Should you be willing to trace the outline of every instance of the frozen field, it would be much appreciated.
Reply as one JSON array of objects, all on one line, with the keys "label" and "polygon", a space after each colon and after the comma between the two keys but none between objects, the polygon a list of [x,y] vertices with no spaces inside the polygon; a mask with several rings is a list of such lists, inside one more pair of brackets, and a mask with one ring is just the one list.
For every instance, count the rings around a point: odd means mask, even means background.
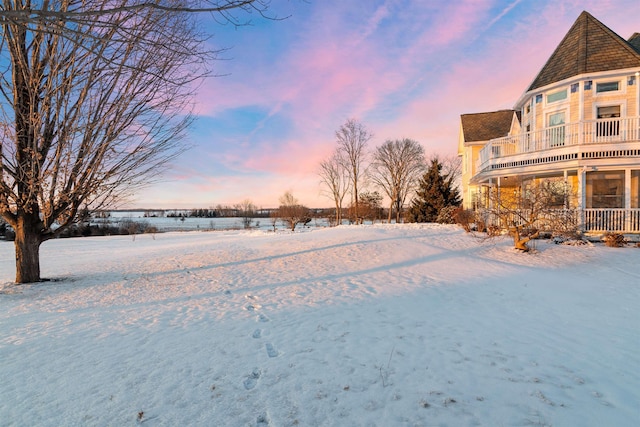
[{"label": "frozen field", "polygon": [[508,240],[480,241],[453,226],[421,225],[346,226],[293,233],[256,231],[181,232],[152,235],[59,239],[42,245],[42,273],[53,281],[32,285],[14,286],[13,243],[0,241],[0,426],[547,426],[640,426],[640,248],[573,247],[537,242],[537,253],[523,254],[511,249]]},{"label": "frozen field", "polygon": [[[101,225],[118,226],[123,222],[131,221],[144,223],[144,224],[155,227],[162,232],[171,231],[209,231],[234,230],[243,229],[243,219],[238,217],[229,217],[207,218],[188,217],[184,218],[174,217],[144,217],[142,212],[137,213],[135,212],[128,213],[115,212],[111,217],[103,219],[101,218],[94,219],[90,222],[95,225]],[[251,228],[267,231],[273,231],[273,224],[270,218],[251,218]],[[308,224],[308,228],[326,227],[328,224],[327,220],[319,218],[313,220]],[[276,228],[280,230],[289,228],[279,219],[276,223]],[[300,224],[297,228],[303,228]]]}]

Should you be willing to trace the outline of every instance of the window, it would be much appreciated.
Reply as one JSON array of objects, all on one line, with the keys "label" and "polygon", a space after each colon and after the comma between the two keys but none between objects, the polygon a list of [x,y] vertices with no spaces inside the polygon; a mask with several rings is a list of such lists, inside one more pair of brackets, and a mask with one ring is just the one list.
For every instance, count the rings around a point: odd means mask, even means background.
[{"label": "window", "polygon": [[577,83],[575,83],[571,85],[571,93],[575,93],[578,92],[579,86],[579,84]]},{"label": "window", "polygon": [[620,123],[620,105],[615,106],[597,107],[597,118],[599,119],[596,125],[596,134],[598,137],[615,136],[619,135]]},{"label": "window", "polygon": [[557,102],[558,101],[563,100],[567,98],[567,90],[565,89],[560,91],[548,94],[547,97],[547,103]]},{"label": "window", "polygon": [[596,92],[599,93],[605,92],[618,91],[619,89],[619,84],[618,80],[613,82],[609,82],[597,83],[596,86]]},{"label": "window", "polygon": [[625,176],[624,171],[610,171],[608,172],[593,172],[587,173],[586,181],[587,191],[587,208],[624,208],[624,180]]},{"label": "window", "polygon": [[562,112],[553,113],[548,116],[548,122],[547,137],[550,147],[563,146],[565,141],[565,111],[560,111]]}]

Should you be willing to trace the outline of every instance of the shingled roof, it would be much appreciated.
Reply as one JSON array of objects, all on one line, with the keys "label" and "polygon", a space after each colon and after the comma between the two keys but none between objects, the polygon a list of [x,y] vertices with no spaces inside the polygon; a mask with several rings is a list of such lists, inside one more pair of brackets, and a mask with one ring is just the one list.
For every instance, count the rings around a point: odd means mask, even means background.
[{"label": "shingled roof", "polygon": [[626,41],[587,12],[583,11],[580,15],[528,89],[530,91],[565,79],[576,75],[629,68],[640,67],[640,35],[634,35],[630,41]]},{"label": "shingled roof", "polygon": [[630,37],[628,41],[631,46],[634,47],[640,54],[640,33],[636,32]]},{"label": "shingled roof", "polygon": [[515,110],[500,110],[500,111],[470,114],[465,114],[461,115],[461,124],[464,137],[464,142],[474,142],[487,141],[491,139],[508,136],[510,131]]}]

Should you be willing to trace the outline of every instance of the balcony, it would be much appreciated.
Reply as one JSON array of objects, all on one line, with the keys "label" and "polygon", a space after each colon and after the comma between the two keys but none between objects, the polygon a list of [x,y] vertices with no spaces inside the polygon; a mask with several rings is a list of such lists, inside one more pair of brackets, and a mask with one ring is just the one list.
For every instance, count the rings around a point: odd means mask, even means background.
[{"label": "balcony", "polygon": [[640,116],[629,118],[614,118],[602,119],[566,124],[491,140],[481,149],[476,164],[476,174],[511,167],[523,167],[536,164],[553,163],[560,161],[585,159],[603,156],[590,154],[584,146],[591,146],[600,150],[617,150],[607,155],[615,157],[640,157],[640,147],[636,143],[633,147],[628,144],[640,142]]}]

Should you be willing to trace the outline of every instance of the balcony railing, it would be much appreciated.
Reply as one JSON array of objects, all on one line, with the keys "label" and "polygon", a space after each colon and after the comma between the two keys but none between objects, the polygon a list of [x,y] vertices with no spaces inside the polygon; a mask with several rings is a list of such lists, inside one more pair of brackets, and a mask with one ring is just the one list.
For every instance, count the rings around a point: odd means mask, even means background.
[{"label": "balcony railing", "polygon": [[591,144],[601,144],[640,141],[640,116],[630,118],[620,118],[602,119],[573,123],[551,127],[536,131],[524,132],[519,134],[491,140],[480,150],[476,171],[481,172],[490,165],[491,160],[515,155],[547,150],[554,150],[564,147]]}]

